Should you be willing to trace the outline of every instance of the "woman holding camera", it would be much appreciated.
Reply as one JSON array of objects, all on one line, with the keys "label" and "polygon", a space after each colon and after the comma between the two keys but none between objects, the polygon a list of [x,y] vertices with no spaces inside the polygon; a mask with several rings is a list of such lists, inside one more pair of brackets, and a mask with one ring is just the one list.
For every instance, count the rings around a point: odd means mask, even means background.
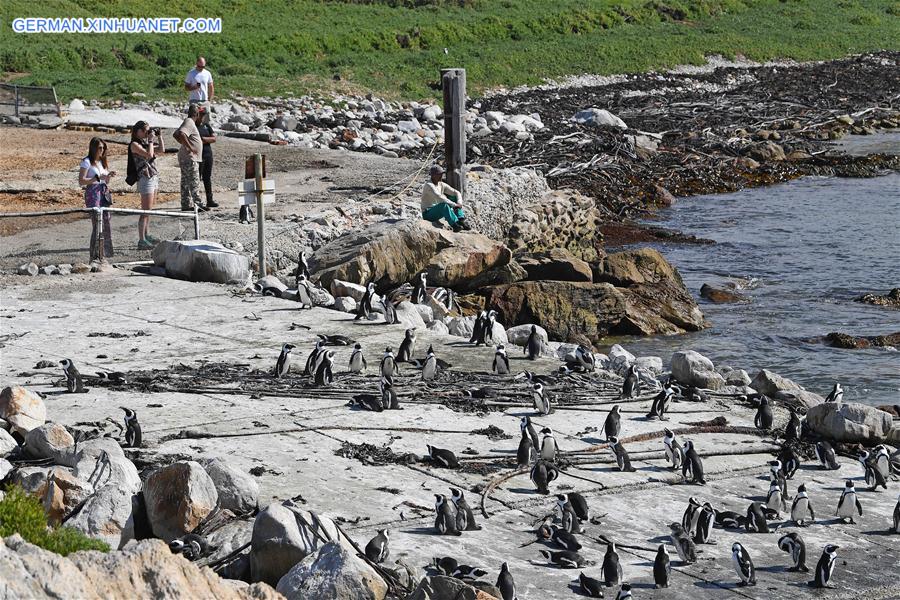
[{"label": "woman holding camera", "polygon": [[[163,142],[158,129],[151,129],[148,123],[144,121],[138,121],[132,128],[129,149],[129,180],[136,179],[138,191],[141,195],[141,210],[152,210],[157,196],[158,188],[158,170],[155,162],[157,153],[161,153],[165,151]],[[149,235],[149,215],[140,215],[138,223],[138,250],[151,250],[159,240]]]},{"label": "woman holding camera", "polygon": [[[88,155],[81,162],[79,172],[79,183],[84,189],[84,199],[86,208],[106,207],[112,204],[108,184],[116,172],[108,170],[107,147],[104,141],[98,137],[90,139]],[[113,248],[111,238],[110,212],[103,211],[102,223],[103,227],[103,253],[104,258],[113,256]],[[90,246],[90,261],[100,260],[100,250],[98,242],[98,230],[99,224],[97,211],[91,211],[92,231]]]}]

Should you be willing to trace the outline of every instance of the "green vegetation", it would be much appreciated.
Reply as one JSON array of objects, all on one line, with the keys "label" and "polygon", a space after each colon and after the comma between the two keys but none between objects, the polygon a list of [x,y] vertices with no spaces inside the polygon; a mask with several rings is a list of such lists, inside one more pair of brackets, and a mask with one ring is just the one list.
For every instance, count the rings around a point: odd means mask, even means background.
[{"label": "green vegetation", "polygon": [[46,515],[40,502],[37,498],[26,493],[19,486],[13,486],[6,491],[6,496],[0,503],[0,538],[9,536],[15,533],[20,534],[25,540],[42,548],[64,556],[80,550],[99,550],[107,553],[110,549],[105,542],[87,537],[82,533],[69,527],[48,528]]},{"label": "green vegetation", "polygon": [[[198,54],[205,55],[216,78],[218,94],[295,95],[312,91],[372,91],[393,98],[419,98],[438,94],[428,85],[437,81],[439,67],[465,66],[472,92],[500,85],[533,84],[570,74],[635,72],[703,62],[709,53],[763,60],[772,58],[827,59],[864,51],[900,48],[900,0],[265,0],[205,0],[160,2],[151,0],[4,0],[0,4],[0,69],[24,84],[55,85],[61,98],[119,98],[138,91],[150,97],[183,97],[182,80]],[[13,34],[12,18],[49,16],[182,17],[222,17],[222,34]]]}]

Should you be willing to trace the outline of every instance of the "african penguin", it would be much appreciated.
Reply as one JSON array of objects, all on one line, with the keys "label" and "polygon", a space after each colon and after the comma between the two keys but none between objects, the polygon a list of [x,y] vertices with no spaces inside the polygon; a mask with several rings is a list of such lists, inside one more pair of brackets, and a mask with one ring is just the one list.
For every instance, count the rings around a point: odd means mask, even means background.
[{"label": "african penguin", "polygon": [[459,564],[452,573],[451,576],[462,581],[471,583],[480,578],[487,575],[487,571],[481,568],[463,564]]},{"label": "african penguin", "polygon": [[560,547],[565,550],[577,551],[581,549],[582,546],[573,533],[555,525],[550,525],[550,529],[551,535],[550,539]]},{"label": "african penguin", "polygon": [[577,552],[565,550],[561,551],[556,551],[540,550],[540,554],[546,558],[551,563],[563,568],[578,568],[587,563],[585,559]]},{"label": "african penguin", "polygon": [[508,563],[502,563],[496,584],[496,588],[501,592],[501,600],[518,600],[515,583],[508,567]]},{"label": "african penguin", "polygon": [[840,465],[837,461],[835,451],[829,442],[824,440],[816,443],[815,448],[816,456],[823,468],[831,470],[835,470],[840,469]]},{"label": "african penguin", "polygon": [[543,385],[539,383],[534,383],[532,390],[532,398],[534,407],[538,414],[543,415],[548,415],[551,411],[551,402],[549,397],[544,394]]},{"label": "african penguin", "polygon": [[832,390],[826,397],[825,402],[836,402],[838,403],[842,402],[843,396],[843,390],[840,383],[835,383]]},{"label": "african penguin", "polygon": [[631,588],[630,584],[626,583],[622,583],[620,589],[617,594],[615,600],[632,600],[633,597],[631,592]]},{"label": "african penguin", "polygon": [[415,349],[416,339],[415,328],[410,328],[405,331],[405,335],[403,340],[401,343],[396,356],[396,363],[407,362],[411,362]]},{"label": "african penguin", "polygon": [[67,391],[70,393],[85,393],[82,377],[78,370],[71,359],[64,359],[59,363],[63,367],[66,380]]},{"label": "african penguin", "polygon": [[896,533],[900,533],[900,496],[898,496],[898,500],[893,512],[893,528],[892,532],[896,534]]},{"label": "african penguin", "polygon": [[[789,406],[788,409],[790,413],[790,417],[785,429],[784,436],[785,441],[799,440],[801,436],[801,422],[795,410]],[[792,478],[791,474],[788,478]]]},{"label": "african penguin", "polygon": [[552,463],[538,459],[532,467],[530,474],[530,478],[535,485],[538,492],[545,495],[549,494],[549,483],[558,478],[559,474],[558,468]]},{"label": "african penguin", "polygon": [[[297,267],[295,273],[295,280],[299,280],[300,277],[309,278],[310,274],[307,257],[305,251],[301,251],[298,258],[298,262]],[[299,287],[299,282],[296,286]]]},{"label": "african penguin", "polygon": [[396,308],[392,299],[388,297],[383,299],[384,313],[384,323],[389,325],[394,324],[400,323],[399,318],[397,315]]},{"label": "african penguin", "polygon": [[682,475],[686,481],[689,475],[692,483],[696,483],[702,485],[706,485],[702,461],[694,446],[693,441],[687,440],[684,444],[684,457],[682,469]]},{"label": "african penguin", "polygon": [[747,532],[769,533],[768,523],[764,509],[767,508],[763,503],[757,502],[753,502],[748,507],[746,516],[747,520],[745,524],[745,528]]},{"label": "african penguin", "polygon": [[134,410],[124,407],[120,407],[125,413],[124,419],[125,425],[125,447],[132,448],[140,448],[142,444],[142,433],[141,426],[138,421],[136,413]]},{"label": "african penguin", "polygon": [[322,352],[322,359],[316,369],[314,381],[316,386],[322,386],[329,385],[334,382],[333,369],[335,353],[330,350]]},{"label": "african penguin", "polygon": [[667,380],[662,389],[654,398],[650,410],[647,415],[647,419],[656,418],[662,421],[668,420],[665,415],[674,393],[674,389],[670,382]]},{"label": "african penguin", "polygon": [[520,419],[520,429],[527,432],[528,435],[532,442],[535,452],[540,451],[540,445],[538,436],[536,430],[532,424],[529,416],[525,415]]},{"label": "african penguin", "polygon": [[620,396],[622,398],[631,398],[640,394],[639,378],[637,372],[637,366],[632,364],[623,382],[622,390]]},{"label": "african penguin", "polygon": [[691,496],[688,501],[688,505],[682,517],[682,526],[686,533],[692,537],[699,520],[702,507],[701,503],[695,498]]},{"label": "african penguin", "polygon": [[501,343],[496,348],[496,349],[492,365],[492,373],[499,375],[506,375],[510,373],[509,363],[509,359],[506,353],[504,345]]},{"label": "african penguin", "polygon": [[548,428],[544,428],[541,432],[543,438],[541,443],[540,458],[554,463],[558,451],[558,447],[555,439],[552,433],[552,430]]},{"label": "african penguin", "polygon": [[381,404],[383,409],[388,410],[401,410],[397,395],[393,388],[393,381],[392,377],[388,377],[382,376],[380,380]]},{"label": "african penguin", "polygon": [[755,427],[760,430],[767,431],[772,429],[774,422],[774,415],[768,397],[762,394],[759,400],[760,403],[755,416],[754,421]]},{"label": "african penguin", "polygon": [[655,586],[656,589],[669,587],[669,581],[671,573],[671,569],[670,558],[665,544],[659,544],[656,556],[654,562],[653,571]]},{"label": "african penguin", "polygon": [[370,314],[373,310],[372,307],[375,295],[375,284],[371,281],[367,286],[365,291],[358,305],[355,320],[368,319]]},{"label": "african penguin", "polygon": [[311,289],[311,285],[304,275],[300,275],[297,279],[297,283],[295,299],[300,305],[300,309],[306,308],[311,309],[314,307],[314,303]]},{"label": "african penguin", "polygon": [[602,590],[603,584],[600,580],[587,576],[582,572],[579,576],[579,586],[582,593],[589,597],[599,598],[603,598],[603,592]]},{"label": "african penguin", "polygon": [[497,314],[495,310],[489,310],[486,316],[486,320],[482,329],[480,337],[475,344],[480,345],[484,344],[487,345],[493,342],[493,333]]},{"label": "african penguin", "polygon": [[806,489],[805,484],[801,484],[798,488],[791,507],[791,520],[800,527],[807,525],[809,521],[815,521],[815,513],[813,507],[810,502]]},{"label": "african penguin", "polygon": [[809,570],[805,563],[806,555],[805,543],[798,533],[794,532],[790,532],[782,536],[778,541],[778,547],[791,556],[792,566],[786,569],[790,572],[808,572]]},{"label": "african penguin", "polygon": [[715,512],[710,503],[706,501],[698,513],[698,518],[695,527],[693,540],[697,544],[703,544],[716,543],[710,541],[715,521]]},{"label": "african penguin", "polygon": [[455,454],[451,450],[438,448],[427,444],[428,453],[431,460],[435,465],[453,469],[459,468],[459,462]]},{"label": "african penguin", "polygon": [[365,556],[372,562],[377,563],[381,563],[388,559],[389,553],[388,543],[389,539],[389,534],[387,529],[380,529],[377,533],[367,544],[365,548]]},{"label": "african penguin", "polygon": [[689,564],[696,562],[696,548],[695,544],[680,523],[673,523],[669,525],[671,531],[670,535],[670,539],[682,563]]},{"label": "african penguin", "polygon": [[363,353],[361,344],[356,343],[350,357],[349,364],[349,371],[352,373],[361,373],[367,369],[367,362]]},{"label": "african penguin", "polygon": [[412,304],[425,304],[427,301],[427,293],[426,288],[427,274],[423,271],[416,280],[414,286],[412,293],[411,300]]},{"label": "african penguin", "polygon": [[607,439],[608,444],[616,459],[616,462],[620,472],[635,472],[636,468],[632,466],[628,452],[615,436],[612,436]]},{"label": "african penguin", "polygon": [[613,542],[607,545],[601,568],[604,583],[608,587],[619,584],[622,580],[623,576],[623,569],[620,563],[619,556],[615,548],[615,543]]},{"label": "african penguin", "polygon": [[716,524],[723,528],[742,529],[747,518],[733,511],[715,511]]},{"label": "african penguin", "polygon": [[463,491],[455,488],[450,488],[451,492],[451,499],[457,512],[457,526],[460,531],[475,531],[483,529],[475,521],[475,516],[470,506],[465,498]]},{"label": "african penguin", "polygon": [[618,436],[620,432],[620,408],[618,404],[615,404],[611,409],[604,423],[604,431],[607,439]]},{"label": "african penguin", "polygon": [[560,512],[560,519],[563,529],[571,533],[582,533],[584,532],[574,508],[569,501],[567,496],[563,494],[557,494],[557,506]]},{"label": "african penguin", "polygon": [[435,494],[436,501],[435,506],[436,515],[435,522],[435,528],[440,535],[454,535],[459,536],[461,533],[456,526],[454,514],[449,502],[445,495]]},{"label": "african penguin", "polygon": [[208,543],[204,538],[196,534],[190,533],[175,539],[169,543],[169,547],[173,554],[181,554],[187,559],[191,561],[197,560],[207,554],[210,549]]},{"label": "african penguin", "polygon": [[432,563],[433,567],[444,575],[450,577],[454,571],[455,572],[458,566],[458,561],[451,557],[434,557]]},{"label": "african penguin", "polygon": [[578,364],[588,372],[593,372],[596,367],[596,361],[595,357],[591,351],[582,345],[578,345],[575,352],[575,357]]},{"label": "african penguin", "polygon": [[427,381],[434,380],[438,371],[437,360],[434,353],[433,347],[430,345],[428,349],[422,369],[422,380]]},{"label": "african penguin", "polygon": [[569,503],[573,509],[578,519],[583,522],[590,520],[589,508],[586,499],[579,492],[570,492],[566,495]]},{"label": "african penguin", "polygon": [[523,353],[527,355],[528,359],[534,360],[540,357],[542,348],[542,340],[535,325],[532,325],[530,332],[525,345],[523,348]]},{"label": "african penguin", "polygon": [[750,585],[756,585],[755,570],[752,560],[749,554],[742,544],[735,542],[732,547],[732,557],[734,568],[740,579],[739,585],[743,586]]},{"label": "african penguin", "polygon": [[399,374],[399,368],[395,360],[392,348],[386,348],[380,364],[380,372],[383,377],[392,377]]},{"label": "african penguin", "polygon": [[476,317],[473,327],[472,335],[470,337],[469,343],[480,344],[480,340],[483,338],[487,320],[487,311],[481,311]]},{"label": "african penguin", "polygon": [[774,509],[777,516],[780,518],[781,511],[787,511],[787,502],[782,493],[782,489],[777,481],[770,482],[770,486],[765,503],[767,507]]},{"label": "african penguin", "polygon": [[842,522],[847,523],[855,524],[854,515],[858,513],[859,517],[863,515],[862,507],[854,487],[852,480],[846,480],[845,488],[842,492],[835,514],[840,518]]},{"label": "african penguin", "polygon": [[809,586],[817,588],[835,588],[829,583],[832,578],[837,556],[836,551],[840,548],[832,544],[827,544],[824,548],[815,570],[815,576],[814,580],[808,582]]},{"label": "african penguin", "polygon": [[317,367],[319,355],[323,352],[324,344],[320,339],[316,343],[314,348],[308,356],[304,370],[304,375],[314,375]]},{"label": "african penguin", "polygon": [[663,440],[667,460],[671,465],[671,469],[677,469],[682,465],[684,457],[684,452],[674,433],[667,428],[664,430],[665,434]]},{"label": "african penguin", "polygon": [[801,465],[801,459],[791,446],[784,446],[779,456],[779,459],[782,463],[782,469],[786,478],[788,479],[792,479]]},{"label": "african penguin", "polygon": [[275,378],[280,378],[284,377],[288,374],[290,366],[290,356],[291,352],[295,347],[293,344],[285,343],[282,347],[281,351],[276,363],[273,374]]},{"label": "african penguin", "polygon": [[876,491],[879,485],[887,489],[886,481],[880,469],[878,469],[875,461],[868,451],[861,451],[858,455],[858,459],[863,469],[865,482],[868,486],[870,491]]},{"label": "african penguin", "polygon": [[517,463],[520,469],[521,468],[530,464],[535,454],[534,447],[527,430],[524,426],[521,429],[521,436],[517,452]]}]

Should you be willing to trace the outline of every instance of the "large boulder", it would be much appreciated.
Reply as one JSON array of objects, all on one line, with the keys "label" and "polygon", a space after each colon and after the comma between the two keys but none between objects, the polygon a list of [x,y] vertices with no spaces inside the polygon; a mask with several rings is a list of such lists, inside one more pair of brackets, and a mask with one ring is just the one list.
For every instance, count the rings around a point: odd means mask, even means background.
[{"label": "large boulder", "polygon": [[572,117],[577,123],[590,125],[595,127],[606,126],[623,129],[627,129],[626,123],[620,118],[607,110],[593,107],[581,110]]},{"label": "large boulder", "polygon": [[110,545],[111,549],[120,549],[129,541],[134,538],[133,500],[134,496],[133,492],[111,483],[101,488],[88,498],[77,514],[65,523],[66,525],[78,530],[91,537],[101,539]]},{"label": "large boulder", "polygon": [[610,284],[594,284],[582,282],[546,281],[525,281],[513,284],[488,288],[488,304],[498,311],[501,321],[511,325],[536,323],[541,325],[551,338],[574,343],[597,342],[614,331],[626,314],[625,297]]},{"label": "large boulder", "polygon": [[759,393],[769,396],[774,396],[779,392],[787,391],[791,392],[796,391],[804,391],[803,387],[789,379],[766,369],[761,369],[755,376],[749,385]]},{"label": "large boulder", "polygon": [[356,302],[361,301],[366,291],[366,286],[360,284],[343,281],[339,279],[333,279],[330,283],[330,293],[336,297],[350,297]]},{"label": "large boulder", "polygon": [[735,303],[744,302],[748,301],[747,297],[732,290],[714,286],[704,283],[701,287],[700,292],[700,296],[714,303]]},{"label": "large boulder", "polygon": [[518,261],[528,275],[528,279],[535,280],[552,280],[592,282],[592,274],[590,265],[585,261],[575,257],[568,250],[560,248],[554,248],[548,251],[533,254],[522,257]]},{"label": "large boulder", "polygon": [[725,379],[715,369],[711,360],[699,353],[691,350],[675,352],[672,357],[671,366],[672,375],[682,384],[695,386],[704,389],[717,390],[726,386]]},{"label": "large boulder", "polygon": [[[525,346],[530,335],[532,324],[520,324],[522,325],[513,326],[506,330],[506,333],[509,343],[518,346]],[[540,326],[536,326],[536,333],[545,345],[549,340],[546,330]]]},{"label": "large boulder", "polygon": [[4,429],[0,428],[0,457],[5,457],[18,448],[18,442]]},{"label": "large boulder", "polygon": [[598,276],[598,281],[604,281],[619,287],[627,287],[634,284],[656,283],[666,280],[673,280],[683,286],[683,282],[678,271],[656,250],[649,247],[608,254],[602,262],[602,269]]},{"label": "large boulder", "polygon": [[13,430],[23,434],[44,424],[47,416],[45,405],[38,395],[23,387],[16,385],[4,388],[0,394],[0,418],[4,419],[12,426]]},{"label": "large boulder", "polygon": [[387,594],[387,584],[371,566],[357,556],[355,552],[338,543],[327,543],[315,554],[310,554],[283,576],[275,589],[289,600],[303,600],[310,598],[325,600],[382,600]]},{"label": "large boulder", "polygon": [[445,229],[439,229],[427,221],[413,220],[407,222],[385,221],[362,230],[353,231],[338,237],[319,249],[312,258],[312,267],[321,284],[327,289],[335,279],[363,285],[373,281],[380,290],[391,288],[413,279],[416,274],[427,271],[431,285],[454,287],[461,284],[487,270],[507,264],[512,254],[504,245],[477,233],[463,232],[455,233]]},{"label": "large boulder", "polygon": [[450,335],[469,339],[473,333],[476,316],[467,316],[465,317],[452,317],[448,327]]},{"label": "large boulder", "polygon": [[549,191],[525,206],[516,213],[506,236],[507,243],[516,254],[545,252],[557,248],[565,249],[574,257],[589,262],[594,262],[603,258],[602,217],[594,199],[569,189]]},{"label": "large boulder", "polygon": [[418,306],[409,301],[404,300],[395,305],[395,315],[400,324],[407,328],[425,329],[426,324],[419,311]]},{"label": "large boulder", "polygon": [[204,469],[214,483],[218,496],[218,503],[220,508],[230,510],[236,514],[248,513],[258,507],[259,486],[255,478],[249,474],[237,469],[221,458],[214,458],[204,463]]},{"label": "large boulder", "polygon": [[47,423],[28,432],[25,436],[25,451],[28,456],[38,459],[49,459],[58,460],[66,451],[74,446],[74,439],[64,426],[57,423]]},{"label": "large boulder", "polygon": [[825,402],[809,408],[806,419],[812,431],[817,434],[837,442],[860,443],[869,445],[887,442],[892,437],[893,419],[890,414],[875,407],[856,403],[847,403]]},{"label": "large boulder", "polygon": [[193,531],[210,512],[217,507],[218,495],[214,482],[199,463],[192,461],[181,461],[155,470],[146,479],[143,490],[149,522],[154,534],[167,542]]},{"label": "large boulder", "polygon": [[64,557],[26,542],[17,534],[0,541],[0,579],[4,586],[4,597],[43,600],[63,598],[95,599],[104,598],[153,598],[157,600],[179,600],[185,598],[196,598],[224,600],[276,600],[281,598],[271,587],[261,584],[245,587],[237,587],[218,577],[210,568],[202,568],[171,552],[165,543],[159,540],[144,540],[118,552],[105,553],[94,551],[77,552]]},{"label": "large boulder", "polygon": [[441,575],[423,578],[413,593],[406,600],[498,600],[500,596],[494,596],[484,591],[478,589],[456,578]]},{"label": "large boulder", "polygon": [[456,289],[464,292],[477,290],[484,287],[495,285],[500,285],[518,282],[528,278],[528,274],[525,270],[514,258],[504,265],[485,271],[469,280],[459,285]]},{"label": "large boulder", "polygon": [[254,522],[251,540],[250,564],[251,568],[251,581],[256,582],[262,581],[274,586],[278,584],[281,578],[308,555],[323,545],[322,536],[327,540],[337,540],[341,538],[334,523],[329,519],[318,515],[314,518],[311,513],[302,509],[288,501],[284,504],[272,503],[258,514]]},{"label": "large boulder", "polygon": [[86,481],[90,481],[96,489],[109,484],[117,485],[134,493],[139,492],[143,486],[136,467],[125,455],[123,450],[116,440],[106,437],[86,441],[79,444],[76,453],[68,452],[60,458],[60,463],[73,469],[73,474],[77,477]]},{"label": "large boulder", "polygon": [[218,243],[202,240],[188,240],[186,241],[162,241],[153,248],[152,255],[155,266],[164,267],[168,276],[191,281],[206,281],[218,283],[241,283],[246,281],[249,276],[249,258]]},{"label": "large boulder", "polygon": [[2,481],[13,471],[15,467],[8,461],[6,459],[0,458],[0,481]]}]

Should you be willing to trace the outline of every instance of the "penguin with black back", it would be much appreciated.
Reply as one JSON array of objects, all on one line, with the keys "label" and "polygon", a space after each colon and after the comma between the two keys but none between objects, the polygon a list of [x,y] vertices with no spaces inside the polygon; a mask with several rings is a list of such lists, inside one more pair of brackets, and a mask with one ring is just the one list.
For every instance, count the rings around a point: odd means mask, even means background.
[{"label": "penguin with black back", "polygon": [[415,351],[416,339],[415,328],[410,328],[405,331],[405,335],[403,340],[401,343],[396,356],[396,363],[411,362]]},{"label": "penguin with black back", "polygon": [[840,547],[833,544],[827,544],[824,548],[815,570],[815,576],[814,580],[808,582],[809,587],[835,589],[835,586],[829,584],[832,578],[837,557],[836,552]]},{"label": "penguin with black back", "polygon": [[411,298],[411,303],[424,305],[427,301],[427,293],[426,289],[427,283],[427,274],[422,271],[416,279]]},{"label": "penguin with black back", "polygon": [[541,336],[538,334],[536,325],[532,325],[530,332],[525,345],[523,348],[523,354],[527,355],[528,359],[535,360],[541,356],[542,344]]},{"label": "penguin with black back", "polygon": [[282,347],[273,372],[273,376],[276,378],[283,378],[288,374],[290,366],[290,356],[292,351],[295,347],[293,344],[285,343]]},{"label": "penguin with black back", "polygon": [[71,359],[66,358],[60,361],[60,364],[63,368],[66,381],[66,385],[68,393],[85,393],[82,376]]},{"label": "penguin with black back", "polygon": [[125,413],[124,419],[125,425],[125,447],[132,448],[140,448],[142,444],[142,432],[140,423],[138,421],[136,411],[125,407],[120,407]]},{"label": "penguin with black back", "polygon": [[362,298],[357,306],[355,320],[368,319],[373,310],[373,305],[375,294],[375,286],[374,282],[370,282],[367,286]]},{"label": "penguin with black back", "polygon": [[755,427],[760,430],[765,431],[771,430],[774,423],[774,415],[768,397],[764,395],[761,395],[759,401],[760,403],[755,416],[754,421]]}]

